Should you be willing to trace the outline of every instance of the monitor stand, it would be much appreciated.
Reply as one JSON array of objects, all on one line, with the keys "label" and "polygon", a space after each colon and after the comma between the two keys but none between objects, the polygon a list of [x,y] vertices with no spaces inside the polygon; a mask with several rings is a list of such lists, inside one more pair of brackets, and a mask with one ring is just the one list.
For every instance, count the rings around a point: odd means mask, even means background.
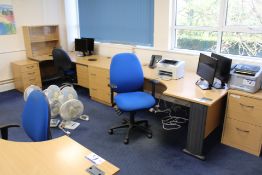
[{"label": "monitor stand", "polygon": [[226,84],[223,82],[219,81],[215,81],[213,84],[213,87],[216,89],[226,89]]},{"label": "monitor stand", "polygon": [[87,56],[89,56],[93,55],[92,52],[93,51],[87,51]]},{"label": "monitor stand", "polygon": [[205,80],[201,78],[196,82],[196,86],[197,85],[203,90],[210,90],[212,86],[211,84],[210,84]]},{"label": "monitor stand", "polygon": [[77,52],[76,56],[77,55],[79,57],[85,57],[86,56],[84,52]]}]

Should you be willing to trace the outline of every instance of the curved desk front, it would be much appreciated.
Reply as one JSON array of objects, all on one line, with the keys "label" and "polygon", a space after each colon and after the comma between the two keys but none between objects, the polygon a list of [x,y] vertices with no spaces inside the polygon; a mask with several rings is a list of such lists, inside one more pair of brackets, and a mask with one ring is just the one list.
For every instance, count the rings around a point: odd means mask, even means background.
[{"label": "curved desk front", "polygon": [[[159,79],[156,69],[151,69],[147,66],[143,66],[143,70],[145,79],[145,88],[146,90],[147,81],[152,79],[156,79],[161,81],[155,91],[160,91],[160,95],[161,93],[166,100],[175,103],[178,101],[183,101],[183,103],[190,107],[190,113],[188,125],[188,129],[187,142],[184,151],[189,154],[204,160],[204,144],[207,139],[206,138],[220,125],[223,118],[226,102],[226,98],[227,90],[221,89],[203,90],[194,84],[200,78],[195,72],[191,72],[185,71],[184,77],[178,80],[173,80],[167,81]],[[96,55],[91,56],[87,57],[78,57],[73,53],[70,54],[72,60],[79,65],[84,65],[88,67],[93,67],[105,70],[109,77],[109,72],[111,60],[107,57]],[[97,61],[88,61],[88,58],[97,58]],[[93,78],[89,76],[89,84]],[[109,93],[109,87],[107,85],[108,91]]]},{"label": "curved desk front", "polygon": [[195,83],[200,77],[196,73],[185,71],[185,74],[183,78],[176,80],[171,80],[167,81],[159,79],[159,77],[155,69],[151,69],[146,66],[143,66],[144,75],[145,79],[156,79],[160,81],[160,89],[162,89],[162,94],[167,97],[168,101],[176,103],[177,101],[182,100],[185,105],[185,102],[189,108],[190,106],[190,112],[188,126],[188,131],[186,147],[183,151],[189,154],[201,159],[205,159],[204,154],[205,150],[204,149],[205,140],[218,126],[222,124],[222,120],[225,113],[226,100],[227,90],[223,89],[202,90]]},{"label": "curved desk front", "polygon": [[[89,174],[85,171],[94,164],[84,157],[92,153],[92,152],[67,136],[62,136],[62,137],[42,142],[17,142],[0,139],[0,174],[3,175],[87,175]],[[96,166],[103,171],[108,175],[116,174],[120,169],[106,161]]]}]

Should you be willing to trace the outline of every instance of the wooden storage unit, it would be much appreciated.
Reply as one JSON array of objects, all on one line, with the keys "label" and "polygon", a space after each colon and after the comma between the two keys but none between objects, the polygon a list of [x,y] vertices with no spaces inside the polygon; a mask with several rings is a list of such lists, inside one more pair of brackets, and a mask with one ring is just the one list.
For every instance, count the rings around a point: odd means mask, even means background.
[{"label": "wooden storage unit", "polygon": [[89,80],[88,67],[89,66],[85,65],[76,64],[77,76],[78,85],[83,86],[81,87],[89,88]]},{"label": "wooden storage unit", "polygon": [[259,156],[261,151],[262,135],[262,91],[252,94],[234,90],[229,90],[228,100],[223,132],[222,139],[222,143],[237,148],[255,155]]},{"label": "wooden storage unit", "polygon": [[91,98],[95,100],[103,103],[109,105],[111,105],[111,98],[109,84],[109,70],[107,69],[100,68],[89,66],[88,70],[89,80],[89,89]]},{"label": "wooden storage unit", "polygon": [[16,89],[22,92],[29,86],[32,85],[36,85],[40,87],[42,87],[42,86],[39,67],[38,62],[29,60],[23,60],[19,61],[13,62],[11,64],[14,78],[15,86]]},{"label": "wooden storage unit", "polygon": [[52,53],[53,48],[58,47],[60,46],[59,37],[59,29],[58,25],[47,25],[45,26],[23,26],[24,43],[25,43],[27,57],[33,59],[40,60],[50,58]]}]

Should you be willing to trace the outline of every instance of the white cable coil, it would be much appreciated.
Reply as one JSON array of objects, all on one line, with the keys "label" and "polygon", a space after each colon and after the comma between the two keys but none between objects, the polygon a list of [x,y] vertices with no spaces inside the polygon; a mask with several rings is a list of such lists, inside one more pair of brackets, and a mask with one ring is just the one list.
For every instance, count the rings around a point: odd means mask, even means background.
[{"label": "white cable coil", "polygon": [[[157,109],[153,109],[154,112],[157,113],[167,113],[169,114],[161,119],[163,129],[166,130],[176,130],[181,128],[181,125],[179,125],[185,123],[189,120],[188,119],[183,117],[173,116],[170,114],[172,113],[171,109],[167,108],[168,109],[160,110],[159,108],[162,95],[159,98],[158,104],[156,105]],[[165,104],[165,101],[164,102]]]}]

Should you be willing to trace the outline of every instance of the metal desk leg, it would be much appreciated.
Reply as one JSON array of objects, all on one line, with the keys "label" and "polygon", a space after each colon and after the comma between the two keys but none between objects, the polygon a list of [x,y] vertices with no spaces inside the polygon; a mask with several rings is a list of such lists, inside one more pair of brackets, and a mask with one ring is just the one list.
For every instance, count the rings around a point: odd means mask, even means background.
[{"label": "metal desk leg", "polygon": [[202,160],[205,160],[205,156],[203,154],[204,137],[206,120],[208,107],[200,104],[195,103],[191,103],[190,110],[189,122],[188,126],[188,130],[186,148],[182,150],[184,151],[184,152]]}]

